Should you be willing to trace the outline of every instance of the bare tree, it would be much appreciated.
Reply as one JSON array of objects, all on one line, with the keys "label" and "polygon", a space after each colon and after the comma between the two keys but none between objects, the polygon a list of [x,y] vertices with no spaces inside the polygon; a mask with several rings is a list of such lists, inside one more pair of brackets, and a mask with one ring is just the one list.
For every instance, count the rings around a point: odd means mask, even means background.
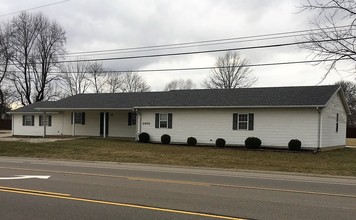
[{"label": "bare tree", "polygon": [[14,52],[12,63],[16,68],[11,78],[19,100],[24,106],[35,102],[44,100],[51,96],[48,92],[50,91],[51,83],[55,78],[50,72],[56,65],[58,60],[64,52],[65,39],[65,33],[62,27],[56,23],[49,20],[41,14],[30,14],[26,12],[22,12],[19,16],[15,17],[11,22],[12,30],[11,40]]},{"label": "bare tree", "polygon": [[117,93],[121,91],[120,89],[122,86],[123,81],[121,76],[120,73],[116,72],[111,72],[107,74],[106,84],[108,88],[108,92],[111,93]]},{"label": "bare tree", "polygon": [[33,73],[33,82],[35,90],[34,95],[34,102],[43,101],[41,100],[49,99],[56,95],[52,87],[55,87],[55,82],[58,78],[55,74],[51,74],[52,69],[58,66],[58,61],[64,53],[64,47],[66,40],[65,33],[63,29],[60,25],[55,22],[51,22],[41,15],[39,18],[41,26],[38,37],[35,43],[34,52],[34,56],[31,60],[31,65]]},{"label": "bare tree", "polygon": [[166,85],[164,89],[164,91],[175,90],[185,90],[192,89],[196,86],[195,85],[191,79],[183,80],[185,79],[179,79],[177,80],[173,80]]},{"label": "bare tree", "polygon": [[[325,63],[326,60],[335,59],[332,62],[328,61],[327,70],[322,80],[324,80],[329,74],[331,70],[336,69],[336,65],[340,62],[352,62],[356,67],[356,52],[355,48],[356,38],[356,0],[329,0],[325,1],[319,0],[303,0],[302,7],[301,5],[302,11],[306,11],[317,12],[311,23],[313,29],[306,38],[313,43],[301,44],[301,47],[307,49],[313,54],[313,58],[323,60],[318,63]],[[349,24],[346,26],[340,27],[338,24]],[[355,73],[355,68],[353,68],[353,72]]]},{"label": "bare tree", "polygon": [[348,127],[356,127],[356,85],[354,82],[346,81],[340,81],[335,84],[338,85],[342,88],[342,89],[345,95],[345,97],[351,112],[351,115],[348,116],[348,120],[347,123]]},{"label": "bare tree", "polygon": [[71,96],[84,93],[88,90],[91,84],[90,80],[89,79],[90,65],[88,62],[84,61],[75,61],[77,62],[72,62],[66,63],[60,67],[61,75],[60,73],[61,83],[61,88],[64,90],[65,96]]},{"label": "bare tree", "polygon": [[94,88],[95,93],[102,93],[103,91],[106,80],[105,79],[107,74],[106,73],[103,67],[103,64],[99,62],[94,62],[89,64],[89,74],[88,74],[91,84]]},{"label": "bare tree", "polygon": [[11,43],[10,39],[11,35],[10,27],[7,25],[3,25],[5,26],[0,26],[0,116],[3,117],[6,113],[6,112],[10,110],[10,105],[12,101],[13,96],[11,90],[7,81],[9,73],[9,66],[11,58],[12,58]]},{"label": "bare tree", "polygon": [[146,82],[138,73],[130,71],[124,73],[123,72],[121,76],[122,82],[120,89],[123,92],[143,92],[150,91],[150,87]]},{"label": "bare tree", "polygon": [[238,53],[234,52],[227,52],[223,57],[219,57],[216,63],[215,67],[212,71],[211,75],[208,78],[203,84],[204,88],[215,89],[230,89],[244,87],[249,87],[253,85],[258,79],[252,75],[252,72],[249,67],[245,67],[248,63],[247,59],[240,57]]}]

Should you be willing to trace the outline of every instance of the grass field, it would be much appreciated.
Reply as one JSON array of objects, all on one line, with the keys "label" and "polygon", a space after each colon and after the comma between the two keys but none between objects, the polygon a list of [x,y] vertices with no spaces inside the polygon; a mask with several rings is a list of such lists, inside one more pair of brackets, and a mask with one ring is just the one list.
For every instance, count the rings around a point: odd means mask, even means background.
[{"label": "grass field", "polygon": [[263,150],[250,150],[226,148],[222,149],[214,147],[193,147],[178,145],[144,144],[112,139],[87,138],[67,141],[62,141],[46,143],[4,142],[0,141],[0,156],[25,157],[50,158],[77,160],[104,161],[142,163],[206,167],[259,170],[280,171],[296,172],[320,174],[356,176],[356,149],[349,148],[314,154],[305,151],[299,152]]}]

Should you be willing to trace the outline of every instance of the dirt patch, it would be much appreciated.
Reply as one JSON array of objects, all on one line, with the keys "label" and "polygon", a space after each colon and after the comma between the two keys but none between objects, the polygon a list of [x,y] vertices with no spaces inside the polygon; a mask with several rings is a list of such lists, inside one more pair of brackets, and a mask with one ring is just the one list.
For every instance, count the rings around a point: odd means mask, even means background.
[{"label": "dirt patch", "polygon": [[35,143],[39,143],[54,142],[59,141],[72,140],[79,139],[79,137],[74,137],[66,138],[60,137],[62,138],[52,138],[30,137],[15,137],[9,136],[11,137],[4,137],[0,138],[0,141],[10,141],[8,142],[17,141],[22,142]]},{"label": "dirt patch", "polygon": [[356,146],[356,138],[347,138],[346,143],[347,146]]}]

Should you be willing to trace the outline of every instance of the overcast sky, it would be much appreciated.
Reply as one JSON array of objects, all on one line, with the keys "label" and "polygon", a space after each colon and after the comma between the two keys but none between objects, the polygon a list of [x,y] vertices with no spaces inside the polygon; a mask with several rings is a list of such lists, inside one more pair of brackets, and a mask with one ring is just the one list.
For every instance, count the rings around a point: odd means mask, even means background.
[{"label": "overcast sky", "polygon": [[[64,3],[29,11],[33,12],[41,12],[51,19],[55,20],[62,25],[66,32],[67,38],[67,52],[74,52],[126,48],[188,42],[238,37],[310,29],[309,21],[312,17],[308,12],[298,13],[300,0],[183,0],[176,1],[166,0],[72,0]],[[259,87],[272,86],[283,86],[316,85],[326,71],[324,66],[314,66],[310,64],[299,64],[268,67],[253,67],[253,72],[259,79],[255,86]],[[125,70],[200,67],[213,66],[217,57],[224,53],[208,53],[182,56],[123,60],[105,61],[104,65],[110,69]],[[260,49],[240,51],[240,55],[248,59],[251,64],[305,60],[312,59],[307,52],[295,46],[291,47]],[[192,79],[200,89],[202,81],[209,75],[209,70],[201,70],[199,71],[150,72],[140,73],[147,81],[153,90],[162,90],[166,83],[174,79]],[[291,42],[295,42],[295,38],[269,40],[180,49],[130,53],[109,54],[104,57],[117,57],[148,54],[169,53],[187,51],[239,47]],[[0,15],[55,2],[60,0],[1,0],[0,9]],[[353,79],[348,71],[339,71],[339,73],[333,73],[321,84],[331,84],[342,79],[349,80]],[[0,16],[0,22],[5,22],[16,15]],[[96,55],[88,58],[96,58],[100,56]]]}]

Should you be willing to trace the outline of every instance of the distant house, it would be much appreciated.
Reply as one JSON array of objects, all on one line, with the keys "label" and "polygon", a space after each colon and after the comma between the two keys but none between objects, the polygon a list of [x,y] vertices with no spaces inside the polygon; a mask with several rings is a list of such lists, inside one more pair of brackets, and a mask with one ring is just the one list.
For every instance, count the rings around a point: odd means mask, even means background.
[{"label": "distant house", "polygon": [[299,139],[302,143],[302,147],[310,149],[345,146],[346,128],[346,117],[350,112],[341,89],[337,86],[307,86],[301,87],[242,88],[238,89],[214,90],[180,90],[164,92],[123,93],[107,94],[80,94],[57,101],[51,102],[40,102],[11,111],[13,119],[13,135],[45,136],[50,135],[121,137],[137,138],[141,132],[147,132],[152,142],[159,142],[162,134],[169,134],[173,143],[186,143],[187,137],[194,137],[198,140],[198,144],[214,144],[217,138],[225,138],[227,145],[243,145],[246,137],[257,137],[261,139],[263,146],[286,147],[291,139]]}]

